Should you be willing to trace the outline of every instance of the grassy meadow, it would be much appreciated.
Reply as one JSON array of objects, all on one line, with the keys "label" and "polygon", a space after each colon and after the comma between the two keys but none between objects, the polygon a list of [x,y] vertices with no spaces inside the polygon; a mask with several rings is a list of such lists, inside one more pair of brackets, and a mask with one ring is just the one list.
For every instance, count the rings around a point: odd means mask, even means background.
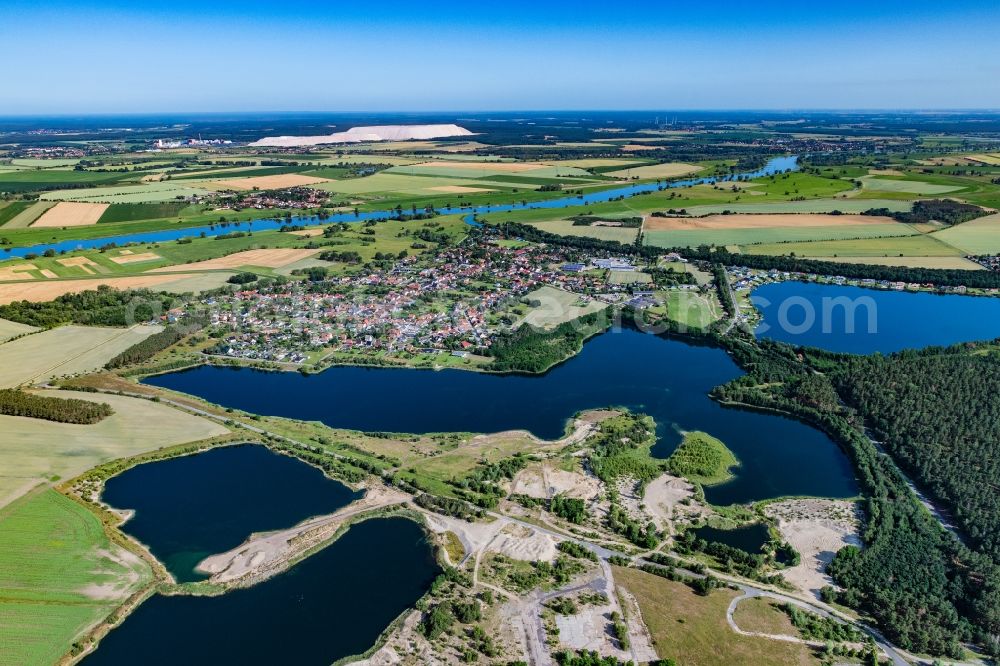
[{"label": "grassy meadow", "polygon": [[59,662],[81,634],[107,619],[122,602],[152,580],[152,572],[143,560],[110,540],[98,518],[79,504],[51,489],[39,489],[0,509],[0,621],[0,663],[45,666]]}]

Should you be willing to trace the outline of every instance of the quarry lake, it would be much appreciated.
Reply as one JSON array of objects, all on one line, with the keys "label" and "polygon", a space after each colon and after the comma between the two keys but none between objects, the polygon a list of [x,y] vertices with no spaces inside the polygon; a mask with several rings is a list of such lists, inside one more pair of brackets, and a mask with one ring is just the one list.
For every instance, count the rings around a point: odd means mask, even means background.
[{"label": "quarry lake", "polygon": [[890,291],[849,286],[788,281],[764,285],[754,290],[751,297],[763,318],[757,330],[758,336],[797,345],[816,347],[830,351],[860,354],[884,353],[935,346],[946,346],[968,341],[991,340],[1000,336],[1000,298],[923,292]]},{"label": "quarry lake", "polygon": [[339,482],[329,480],[320,470],[295,459],[274,453],[259,444],[216,448],[199,454],[139,465],[107,481],[101,499],[115,508],[136,511],[121,529],[147,546],[180,583],[206,578],[193,569],[204,557],[238,547],[252,533],[290,527],[312,516],[332,513],[361,496]]},{"label": "quarry lake", "polygon": [[[85,664],[210,664],[225,663],[260,664],[289,663],[325,665],[368,649],[394,618],[417,602],[439,571],[432,548],[419,524],[404,518],[376,518],[354,525],[338,540],[280,574],[248,588],[232,590],[219,596],[153,595],[102,640],[97,650],[85,659]],[[110,480],[103,499],[115,507],[136,509],[135,515],[123,529],[143,541],[181,582],[197,579],[192,567],[206,555],[236,547],[252,533],[291,526],[310,516],[334,511],[360,496],[309,465],[256,445],[224,447],[185,457],[149,463],[131,469]]]},{"label": "quarry lake", "polygon": [[142,603],[125,621],[102,640],[97,650],[83,661],[88,665],[261,664],[289,663],[324,666],[346,656],[365,652],[400,613],[411,607],[426,590],[439,571],[420,525],[403,517],[368,520],[354,526],[336,542],[275,577],[248,588],[232,590],[218,597],[156,595]]},{"label": "quarry lake", "polygon": [[659,437],[652,453],[666,458],[680,442],[682,431],[702,430],[722,440],[742,462],[731,482],[705,488],[707,501],[722,505],[793,495],[852,497],[858,490],[849,461],[839,447],[823,433],[791,418],[722,406],[707,396],[711,389],[743,374],[724,350],[626,329],[610,331],[588,341],[578,355],[540,376],[495,375],[457,370],[440,371],[386,368],[334,367],[314,376],[239,368],[207,366],[147,378],[146,383],[191,394],[222,405],[260,414],[321,421],[333,427],[359,430],[419,433],[455,431],[490,432],[524,428],[547,440],[562,437],[567,420],[580,410],[620,405],[655,418]]}]

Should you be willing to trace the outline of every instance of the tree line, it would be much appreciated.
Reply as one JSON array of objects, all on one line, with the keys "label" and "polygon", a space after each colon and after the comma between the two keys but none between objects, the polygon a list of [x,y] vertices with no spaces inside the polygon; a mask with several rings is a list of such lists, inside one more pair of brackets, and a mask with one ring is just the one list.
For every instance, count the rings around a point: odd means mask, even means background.
[{"label": "tree line", "polygon": [[72,398],[67,399],[36,395],[15,389],[0,389],[0,414],[10,416],[18,416],[72,424],[94,424],[113,414],[112,408],[107,404]]}]

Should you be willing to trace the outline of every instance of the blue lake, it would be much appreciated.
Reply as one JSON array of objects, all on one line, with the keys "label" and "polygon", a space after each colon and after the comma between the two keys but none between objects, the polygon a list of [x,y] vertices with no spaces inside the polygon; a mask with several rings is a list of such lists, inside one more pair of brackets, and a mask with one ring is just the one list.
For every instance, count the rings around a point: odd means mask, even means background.
[{"label": "blue lake", "polygon": [[320,470],[293,458],[278,454],[258,444],[213,449],[203,453],[138,465],[107,481],[101,498],[114,508],[134,510],[134,514],[121,529],[146,545],[180,583],[205,578],[193,569],[206,556],[229,550],[243,543],[252,533],[290,527],[310,517],[334,512],[360,496],[345,485],[328,479]]},{"label": "blue lake", "polygon": [[[673,188],[686,187],[691,185],[729,181],[741,178],[754,178],[797,169],[797,156],[772,158],[762,169],[719,178],[710,177],[655,183],[635,184],[599,191],[536,202],[487,205],[472,207],[444,207],[436,210],[441,214],[465,213],[470,223],[474,214],[482,215],[528,209],[547,209],[586,205]],[[252,231],[275,230],[290,223],[285,219],[263,219],[253,221],[180,228],[88,239],[76,239],[25,247],[3,248],[0,252],[0,260],[35,254],[39,255],[50,249],[59,252],[99,248],[112,243],[116,244],[165,242],[204,234],[209,237],[237,231]],[[396,217],[396,210],[339,213],[322,220],[314,216],[295,217],[294,224],[308,226]]]},{"label": "blue lake", "polygon": [[885,353],[931,346],[945,346],[968,341],[989,340],[1000,337],[1000,298],[919,292],[915,293],[792,281],[764,285],[754,290],[751,295],[763,318],[757,330],[757,336],[797,345],[816,347],[830,351],[863,354],[879,352]]},{"label": "blue lake", "polygon": [[657,421],[658,439],[653,454],[664,458],[674,450],[685,430],[702,430],[722,440],[742,460],[732,481],[705,489],[707,500],[720,505],[791,495],[846,497],[857,495],[858,490],[849,461],[838,446],[822,432],[794,420],[775,415],[721,406],[707,395],[712,388],[743,374],[724,350],[626,329],[609,331],[587,342],[580,354],[540,376],[495,375],[457,370],[440,371],[385,368],[334,367],[316,375],[268,372],[244,368],[206,366],[147,378],[146,383],[195,395],[215,403],[256,413],[322,421],[332,427],[361,430],[420,433],[453,431],[490,432],[522,428],[548,440],[562,436],[568,419],[580,410],[620,405],[650,415]]},{"label": "blue lake", "polygon": [[[327,666],[340,658],[361,653],[371,647],[385,628],[426,592],[439,570],[421,527],[409,519],[389,518],[366,521],[350,528],[339,540],[278,576],[244,589],[237,589],[215,597],[154,595],[103,639],[95,652],[82,661],[89,666],[129,666],[137,664],[151,666],[240,664],[246,666],[285,664]],[[212,495],[200,497],[208,504],[214,499]]]}]

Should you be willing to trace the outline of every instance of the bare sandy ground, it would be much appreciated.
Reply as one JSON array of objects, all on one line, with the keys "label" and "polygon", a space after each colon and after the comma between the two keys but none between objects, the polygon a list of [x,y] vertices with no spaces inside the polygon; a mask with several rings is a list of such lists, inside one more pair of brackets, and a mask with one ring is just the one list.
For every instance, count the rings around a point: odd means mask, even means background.
[{"label": "bare sandy ground", "polygon": [[652,481],[646,486],[643,498],[643,502],[647,510],[652,516],[659,529],[669,529],[672,534],[674,523],[680,520],[688,521],[708,513],[708,509],[694,500],[695,492],[694,486],[685,479],[666,473]]},{"label": "bare sandy ground", "polygon": [[832,579],[823,572],[838,550],[847,545],[861,545],[858,533],[858,508],[854,502],[842,500],[814,499],[791,499],[769,504],[765,507],[765,514],[775,519],[781,536],[801,554],[800,565],[783,570],[782,574],[787,581],[801,591],[819,597],[819,590],[826,585],[833,585]]},{"label": "bare sandy ground", "polygon": [[70,258],[62,258],[56,260],[58,264],[68,267],[77,267],[89,274],[96,274],[96,268],[97,264],[87,257],[72,257]]},{"label": "bare sandy ground", "polygon": [[111,261],[121,265],[157,260],[161,258],[160,256],[152,252],[147,252],[135,254],[131,253],[126,254],[123,252],[120,256],[114,257],[108,257]]},{"label": "bare sandy ground", "polygon": [[311,249],[272,248],[268,249],[249,250],[235,253],[223,257],[180,265],[169,266],[153,269],[149,273],[160,273],[183,272],[194,270],[206,270],[229,269],[244,266],[255,266],[269,268],[278,268],[302,260],[320,252],[320,250]]},{"label": "bare sandy ground", "polygon": [[104,203],[58,202],[55,206],[44,212],[40,218],[31,224],[31,228],[46,227],[65,227],[86,226],[96,224],[110,204]]},{"label": "bare sandy ground", "polygon": [[522,494],[543,499],[547,499],[559,494],[563,494],[569,497],[590,500],[597,498],[601,492],[601,482],[594,476],[580,472],[570,472],[558,468],[548,463],[538,466],[530,467],[519,472],[515,477],[512,484],[512,493]]},{"label": "bare sandy ground", "polygon": [[97,289],[98,286],[105,285],[118,289],[154,287],[192,276],[171,274],[173,275],[151,275],[111,278],[91,278],[75,280],[63,280],[48,282],[2,284],[0,288],[0,305],[5,305],[15,301],[26,300],[34,302],[46,302],[65,294]]},{"label": "bare sandy ground", "polygon": [[648,231],[710,229],[737,229],[791,227],[815,227],[893,224],[895,220],[885,217],[846,214],[840,215],[802,213],[804,214],[747,214],[713,215],[697,218],[671,218],[647,217],[644,223],[644,229]]},{"label": "bare sandy ground", "polygon": [[30,275],[28,271],[38,270],[36,265],[32,264],[22,264],[13,266],[0,266],[0,281],[8,281],[27,280],[34,279],[34,276]]},{"label": "bare sandy ground", "polygon": [[197,566],[197,570],[211,575],[211,583],[230,583],[238,580],[247,581],[258,581],[283,571],[295,558],[332,537],[349,517],[378,508],[407,502],[411,497],[400,491],[378,484],[371,487],[363,498],[354,502],[335,513],[310,519],[290,528],[251,537],[247,542],[232,550],[206,558]]},{"label": "bare sandy ground", "polygon": [[254,146],[272,146],[276,147],[303,146],[340,143],[354,143],[376,141],[396,141],[419,140],[456,136],[471,136],[473,133],[462,127],[452,124],[431,124],[427,125],[393,125],[352,127],[348,131],[316,136],[282,136],[266,137],[249,145]]},{"label": "bare sandy ground", "polygon": [[500,553],[514,559],[531,562],[537,561],[553,562],[557,554],[556,543],[554,538],[537,530],[518,524],[511,523],[504,526],[487,547],[486,550]]},{"label": "bare sandy ground", "polygon": [[459,194],[464,193],[479,193],[496,191],[491,189],[465,186],[455,185],[449,185],[445,186],[439,186],[427,188],[429,190],[438,192]]},{"label": "bare sandy ground", "polygon": [[267,190],[306,186],[326,182],[331,182],[330,179],[316,177],[297,174],[278,174],[280,175],[261,176],[237,179],[229,179],[213,181],[208,184],[211,189],[222,189],[251,190],[255,188],[262,190]]}]

